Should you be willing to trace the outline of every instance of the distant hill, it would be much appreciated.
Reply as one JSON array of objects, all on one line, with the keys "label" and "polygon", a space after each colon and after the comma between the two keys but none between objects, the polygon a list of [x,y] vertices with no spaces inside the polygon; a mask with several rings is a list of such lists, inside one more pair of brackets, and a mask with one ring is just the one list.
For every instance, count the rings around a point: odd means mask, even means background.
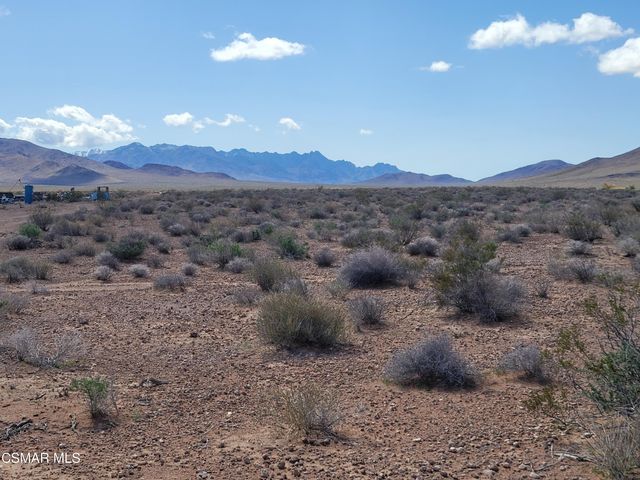
[{"label": "distant hill", "polygon": [[597,157],[558,172],[533,177],[514,182],[514,184],[523,184],[535,186],[552,186],[599,187],[604,185],[605,183],[616,186],[640,185],[640,147],[628,152],[612,157]]},{"label": "distant hill", "polygon": [[493,176],[484,178],[478,181],[479,184],[492,184],[515,180],[543,175],[561,171],[574,166],[573,164],[570,164],[561,160],[546,160],[534,164],[528,165],[512,170],[500,173]]},{"label": "distant hill", "polygon": [[229,180],[234,180],[234,178],[224,173],[210,172],[195,172],[175,166],[156,164],[152,164],[150,163],[136,169],[135,170],[139,172],[149,173],[174,177],[182,176],[201,177],[205,177]]},{"label": "distant hill", "polygon": [[398,173],[389,173],[365,181],[360,183],[371,185],[386,186],[462,186],[474,184],[473,182],[465,179],[452,176],[447,174],[435,175],[431,176],[429,175],[410,172],[402,172]]},{"label": "distant hill", "polygon": [[121,162],[113,161],[105,161],[104,164],[107,165],[108,165],[114,168],[123,169],[127,170],[133,168]]},{"label": "distant hill", "polygon": [[221,172],[241,180],[273,181],[311,183],[342,184],[354,183],[369,179],[388,173],[398,173],[402,171],[390,164],[379,163],[372,166],[359,167],[345,160],[330,160],[317,151],[306,153],[293,153],[251,152],[245,149],[236,149],[229,151],[219,151],[212,147],[180,146],[165,144],[154,145],[148,147],[136,142],[113,150],[97,152],[87,152],[88,158],[106,163],[116,161],[137,169],[148,163],[176,166],[198,172]]},{"label": "distant hill", "polygon": [[54,149],[45,148],[23,140],[0,138],[0,184],[7,186],[15,186],[20,179],[23,183],[32,183],[36,185],[79,186],[93,186],[101,184],[126,186],[130,185],[156,187],[187,186],[196,187],[234,182],[233,178],[225,174],[213,173],[197,173],[178,168],[178,174],[151,167],[136,170],[125,165],[111,162],[107,163],[99,162],[86,157],[70,154]]}]

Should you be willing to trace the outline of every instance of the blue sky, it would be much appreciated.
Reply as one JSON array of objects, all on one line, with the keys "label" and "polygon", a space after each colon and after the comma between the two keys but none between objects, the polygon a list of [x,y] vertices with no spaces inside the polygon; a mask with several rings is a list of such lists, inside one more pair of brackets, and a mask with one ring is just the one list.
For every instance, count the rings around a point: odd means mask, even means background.
[{"label": "blue sky", "polygon": [[407,170],[431,174],[448,173],[473,179],[553,157],[573,162],[620,153],[639,146],[637,113],[640,109],[640,33],[640,7],[633,1],[325,1],[311,2],[289,1],[60,1],[0,0],[0,135],[18,137],[70,151],[112,146],[131,142],[211,145],[218,149],[245,148],[258,151],[321,151],[331,159],[347,159],[359,165],[388,162]]}]

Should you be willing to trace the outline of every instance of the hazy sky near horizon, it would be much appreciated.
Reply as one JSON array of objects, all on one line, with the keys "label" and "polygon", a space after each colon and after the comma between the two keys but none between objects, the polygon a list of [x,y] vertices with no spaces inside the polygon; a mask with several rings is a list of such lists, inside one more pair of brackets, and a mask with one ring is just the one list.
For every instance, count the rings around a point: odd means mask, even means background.
[{"label": "hazy sky near horizon", "polygon": [[611,156],[639,146],[638,115],[640,108],[640,5],[634,1],[415,1],[165,1],[0,0],[0,136],[21,138],[72,152],[95,147],[110,148],[137,140],[145,144],[168,143],[282,152],[319,150],[331,159],[347,159],[361,166],[386,161],[406,170],[431,174],[447,173],[473,179],[554,157],[575,163],[597,156]]}]

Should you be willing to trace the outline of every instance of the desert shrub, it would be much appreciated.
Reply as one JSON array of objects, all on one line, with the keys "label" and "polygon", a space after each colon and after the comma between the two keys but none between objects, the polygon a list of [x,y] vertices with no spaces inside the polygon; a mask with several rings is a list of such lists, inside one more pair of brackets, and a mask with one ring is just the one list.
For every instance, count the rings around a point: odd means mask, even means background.
[{"label": "desert shrub", "polygon": [[638,416],[640,401],[640,292],[636,290],[629,291],[610,292],[606,308],[602,307],[595,299],[590,299],[586,305],[587,313],[598,323],[607,341],[599,342],[597,351],[588,349],[576,327],[563,330],[558,341],[558,350],[561,356],[560,363],[573,378],[573,385],[590,400],[600,411],[617,413],[627,416]]},{"label": "desert shrub", "polygon": [[640,251],[640,243],[636,239],[628,237],[628,238],[623,239],[618,242],[618,247],[623,255],[627,257],[635,257]]},{"label": "desert shrub", "polygon": [[154,213],[154,206],[151,204],[144,204],[139,207],[139,209],[140,213],[144,215],[149,215]]},{"label": "desert shrub", "polygon": [[625,480],[637,478],[636,474],[640,465],[640,421],[630,419],[610,419],[603,424],[596,423],[590,428],[591,432],[587,439],[590,460],[596,467],[598,472],[613,480]]},{"label": "desert shrub", "polygon": [[233,243],[226,241],[217,241],[209,244],[208,249],[214,262],[217,264],[220,269],[224,269],[229,262],[238,257],[243,257],[247,254],[242,247],[237,243]]},{"label": "desert shrub", "polygon": [[93,237],[94,241],[98,243],[103,243],[107,242],[111,240],[111,237],[107,232],[103,231],[98,231],[94,232]]},{"label": "desert shrub", "polygon": [[396,353],[390,360],[385,368],[385,378],[391,382],[406,386],[460,388],[471,387],[476,384],[475,374],[470,364],[455,351],[449,336],[442,335],[424,340],[410,348]]},{"label": "desert shrub", "polygon": [[308,287],[305,281],[298,277],[293,277],[286,280],[281,284],[279,286],[277,290],[279,292],[296,294],[302,296],[308,296],[309,294]]},{"label": "desert shrub", "polygon": [[478,315],[482,321],[502,321],[518,315],[524,295],[524,289],[516,280],[499,276],[496,272],[497,268],[493,268],[496,246],[492,243],[487,243],[472,239],[472,237],[458,237],[453,240],[451,245],[442,256],[443,262],[434,266],[432,270],[432,279],[437,295],[440,304],[452,306],[462,313]]},{"label": "desert shrub", "polygon": [[588,242],[593,242],[594,240],[602,238],[601,225],[597,220],[590,219],[583,213],[578,211],[568,214],[565,218],[565,225],[564,232],[570,239]]},{"label": "desert shrub", "polygon": [[77,222],[70,221],[63,218],[56,221],[51,227],[51,232],[56,235],[65,236],[77,237],[78,236],[84,236],[88,234],[88,230],[87,227]]},{"label": "desert shrub", "polygon": [[335,255],[331,249],[327,248],[323,248],[323,249],[315,253],[313,257],[314,261],[317,266],[324,268],[332,266],[335,261]]},{"label": "desert shrub", "polygon": [[392,215],[389,219],[389,225],[396,237],[398,242],[402,245],[406,245],[413,241],[420,229],[420,222],[414,218],[404,213]]},{"label": "desert shrub", "polygon": [[108,266],[104,265],[101,266],[97,267],[94,272],[94,277],[98,280],[105,282],[106,282],[110,281],[115,271]]},{"label": "desert shrub", "polygon": [[204,245],[196,244],[189,247],[187,251],[187,256],[191,262],[197,265],[204,265],[211,260],[212,254]]},{"label": "desert shrub", "polygon": [[249,243],[261,240],[262,234],[258,228],[253,230],[237,230],[233,232],[230,236],[231,240],[238,243]]},{"label": "desert shrub", "polygon": [[48,351],[42,343],[39,336],[30,327],[24,327],[8,337],[7,344],[10,350],[14,352],[18,360],[40,367],[51,367],[60,368],[81,358],[86,351],[84,342],[81,336],[75,332],[63,334],[55,339],[53,347]]},{"label": "desert shrub", "polygon": [[302,259],[307,256],[308,248],[307,246],[298,242],[298,241],[293,234],[279,236],[276,240],[276,244],[279,255],[283,258]]},{"label": "desert shrub", "polygon": [[198,266],[192,263],[184,263],[181,268],[181,271],[183,275],[190,277],[192,277],[196,275],[198,271]]},{"label": "desert shrub", "polygon": [[243,306],[250,306],[256,304],[262,296],[262,292],[255,288],[242,288],[233,292],[233,297],[236,303]]},{"label": "desert shrub", "polygon": [[359,297],[349,302],[349,309],[353,322],[357,327],[368,326],[378,326],[383,324],[385,319],[385,306],[382,300],[378,298],[370,296],[366,296],[362,297]]},{"label": "desert shrub", "polygon": [[41,230],[46,231],[49,227],[54,221],[54,216],[50,211],[42,209],[33,213],[29,218],[29,222],[34,224],[40,228]]},{"label": "desert shrub", "polygon": [[554,277],[565,280],[577,280],[583,283],[592,283],[599,273],[598,268],[595,262],[591,260],[576,258],[563,263],[552,261],[549,265],[549,271]]},{"label": "desert shrub", "polygon": [[53,255],[51,258],[53,262],[61,264],[70,264],[73,260],[75,256],[75,252],[71,250],[61,250]]},{"label": "desert shrub", "polygon": [[42,230],[36,224],[31,223],[23,224],[19,227],[19,234],[27,237],[33,239],[39,238],[42,232]]},{"label": "desert shrub", "polygon": [[344,339],[345,325],[343,313],[333,305],[322,301],[290,293],[276,293],[269,296],[262,302],[258,319],[258,331],[265,340],[279,346],[291,348],[303,346],[309,346],[328,347],[337,345]]},{"label": "desert shrub", "polygon": [[25,257],[15,257],[0,263],[0,274],[4,275],[6,279],[9,283],[17,283],[26,280],[34,279],[41,280],[45,280],[49,277],[50,266],[46,263],[38,261],[33,261]]},{"label": "desert shrub", "polygon": [[104,251],[106,252],[102,252],[96,256],[96,263],[100,266],[106,266],[114,270],[119,270],[120,264],[117,258],[110,252]]},{"label": "desert shrub", "polygon": [[397,285],[407,280],[408,276],[408,271],[397,255],[389,251],[379,247],[374,247],[370,249],[353,253],[346,261],[340,272],[340,277],[353,288],[365,288],[389,285]]},{"label": "desert shrub", "polygon": [[395,243],[390,233],[383,230],[378,230],[360,229],[347,233],[341,240],[341,244],[348,248],[365,248],[373,245],[390,246]]},{"label": "desert shrub", "polygon": [[336,427],[342,419],[341,410],[337,398],[334,393],[323,386],[312,384],[305,384],[290,388],[278,389],[269,404],[269,415],[280,425],[284,426],[293,432],[307,436],[314,435],[333,435]]},{"label": "desert shrub", "polygon": [[171,243],[167,241],[163,241],[156,244],[155,247],[158,252],[162,254],[170,254],[172,249]]},{"label": "desert shrub", "polygon": [[521,243],[522,238],[530,236],[531,232],[531,228],[527,225],[518,225],[513,227],[504,229],[498,233],[498,240],[502,242]]},{"label": "desert shrub", "polygon": [[574,256],[583,256],[590,255],[593,247],[589,243],[577,240],[570,240],[567,246],[567,254]]},{"label": "desert shrub", "polygon": [[146,248],[146,241],[138,235],[128,234],[118,242],[109,246],[109,250],[118,260],[125,261],[135,260],[143,254]]},{"label": "desert shrub", "polygon": [[433,238],[429,237],[420,237],[415,240],[407,245],[407,252],[411,255],[420,255],[424,256],[433,257],[437,256],[440,246],[438,241]]},{"label": "desert shrub", "polygon": [[224,269],[233,273],[242,273],[248,270],[252,267],[253,263],[249,260],[245,258],[240,257],[236,257],[229,262]]},{"label": "desert shrub", "polygon": [[447,232],[446,226],[443,224],[436,223],[429,226],[429,230],[433,238],[439,240],[444,238]]},{"label": "desert shrub", "polygon": [[157,255],[149,255],[146,262],[147,266],[151,268],[156,269],[163,268],[165,264],[165,260],[161,257]]},{"label": "desert shrub", "polygon": [[74,253],[78,256],[92,257],[96,255],[96,250],[95,246],[89,243],[80,243],[73,248]]},{"label": "desert shrub", "polygon": [[350,286],[342,279],[338,278],[327,285],[326,289],[332,298],[343,300],[346,298],[350,290]]},{"label": "desert shrub", "polygon": [[169,234],[173,236],[181,236],[186,235],[188,231],[187,227],[182,224],[178,223],[176,223],[171,225],[166,229]]},{"label": "desert shrub", "polygon": [[251,271],[251,275],[253,279],[263,291],[277,291],[279,287],[289,279],[295,277],[295,274],[285,265],[281,262],[275,259],[265,258],[257,258],[254,262]]},{"label": "desert shrub", "polygon": [[90,413],[92,418],[101,420],[111,418],[115,409],[115,394],[113,384],[108,380],[101,377],[86,377],[88,378],[74,379],[71,383],[71,390],[80,392],[84,394],[88,402]]},{"label": "desert shrub", "polygon": [[149,268],[145,265],[141,264],[134,264],[129,267],[129,271],[134,277],[139,278],[147,278],[150,274]]},{"label": "desert shrub", "polygon": [[534,287],[536,295],[541,298],[549,298],[549,294],[550,282],[546,280],[542,280],[536,282]]},{"label": "desert shrub", "polygon": [[154,281],[154,288],[162,290],[184,290],[186,286],[187,282],[184,276],[177,274],[165,274],[157,277]]},{"label": "desert shrub", "polygon": [[15,235],[8,238],[6,241],[7,248],[10,250],[21,251],[33,248],[38,244],[33,239],[23,235]]},{"label": "desert shrub", "polygon": [[548,363],[546,355],[535,345],[520,345],[504,355],[500,363],[500,369],[506,371],[519,372],[525,379],[535,380],[542,383],[547,382],[550,378],[550,374],[548,368]]}]

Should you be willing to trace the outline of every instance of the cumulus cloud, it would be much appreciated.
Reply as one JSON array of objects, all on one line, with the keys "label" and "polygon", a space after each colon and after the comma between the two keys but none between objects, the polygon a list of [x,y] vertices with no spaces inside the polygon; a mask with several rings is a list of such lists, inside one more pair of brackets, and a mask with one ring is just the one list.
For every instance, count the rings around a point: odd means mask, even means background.
[{"label": "cumulus cloud", "polygon": [[77,148],[92,147],[134,140],[133,127],[113,114],[105,114],[98,118],[94,117],[82,107],[70,105],[64,105],[53,109],[48,113],[77,123],[71,124],[51,118],[29,117],[17,117],[14,122],[15,136],[21,139],[43,144]]},{"label": "cumulus cloud", "polygon": [[0,118],[0,133],[4,133],[8,131],[12,126],[7,122]]},{"label": "cumulus cloud", "polygon": [[373,134],[373,131],[369,129],[362,128],[359,130],[359,134],[363,136],[369,136]]},{"label": "cumulus cloud", "polygon": [[625,30],[608,16],[601,16],[588,12],[573,20],[573,25],[563,24],[552,22],[545,22],[535,26],[530,25],[525,17],[519,14],[513,18],[493,22],[485,29],[479,29],[470,37],[469,48],[474,49],[480,49],[501,48],[516,45],[523,45],[531,47],[562,42],[578,44],[600,41],[604,39],[618,37],[632,33],[631,29]]},{"label": "cumulus cloud", "polygon": [[432,62],[430,66],[421,67],[420,70],[424,71],[428,71],[437,73],[441,73],[448,72],[452,66],[452,64],[442,60],[440,61],[436,61]]},{"label": "cumulus cloud", "polygon": [[301,126],[291,118],[289,117],[284,117],[279,120],[279,124],[284,126],[285,127],[289,130],[301,130]]},{"label": "cumulus cloud", "polygon": [[227,113],[222,121],[218,121],[205,117],[205,123],[212,124],[223,127],[227,127],[232,124],[239,123],[244,123],[245,119],[241,116],[236,114]]},{"label": "cumulus cloud", "polygon": [[221,62],[235,61],[244,59],[267,60],[275,60],[290,56],[300,55],[304,53],[306,46],[300,43],[291,42],[274,37],[267,37],[259,40],[249,33],[241,33],[228,45],[222,48],[211,50],[211,57],[214,61]]},{"label": "cumulus cloud", "polygon": [[166,125],[175,127],[188,125],[193,122],[194,118],[192,114],[188,112],[184,112],[182,113],[165,115],[163,118],[163,121]]},{"label": "cumulus cloud", "polygon": [[621,47],[606,52],[599,56],[598,70],[602,73],[607,75],[624,74],[633,74],[635,77],[640,78],[640,37],[627,40]]}]

